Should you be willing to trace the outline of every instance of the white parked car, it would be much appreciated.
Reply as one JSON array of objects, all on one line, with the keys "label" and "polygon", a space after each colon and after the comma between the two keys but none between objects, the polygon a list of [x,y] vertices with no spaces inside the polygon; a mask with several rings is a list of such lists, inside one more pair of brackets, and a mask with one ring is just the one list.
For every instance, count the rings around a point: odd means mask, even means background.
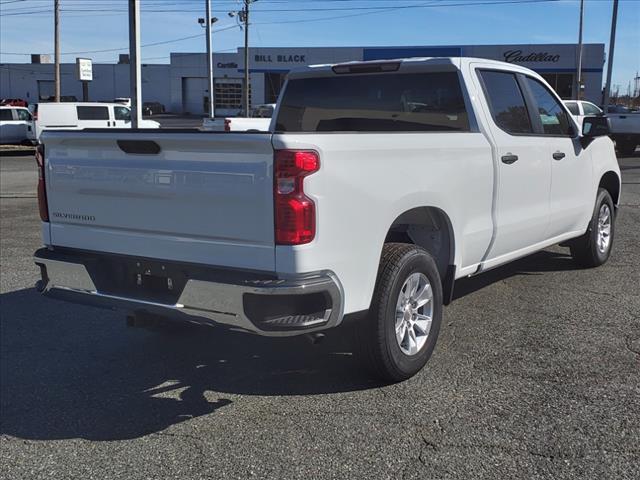
[{"label": "white parked car", "polygon": [[[39,140],[43,130],[82,130],[92,128],[131,128],[131,113],[130,108],[120,104],[114,103],[86,102],[38,103],[34,115],[36,119],[35,123],[36,129],[36,138]],[[158,122],[151,120],[140,120],[140,127],[156,129],[161,127]]]},{"label": "white parked car", "polygon": [[14,144],[35,143],[35,131],[33,119],[28,109],[23,107],[5,106],[0,106],[0,144]]},{"label": "white parked car", "polygon": [[44,247],[34,254],[43,276],[36,287],[48,297],[121,309],[134,315],[153,314],[227,326],[266,336],[314,334],[357,321],[359,341],[380,376],[396,382],[418,373],[432,354],[442,322],[443,306],[452,300],[455,280],[481,273],[555,244],[568,245],[577,264],[591,268],[606,263],[612,250],[621,184],[620,173],[604,117],[586,117],[581,133],[561,100],[539,74],[518,65],[473,58],[433,58],[374,62],[359,62],[306,68],[289,74],[269,133],[208,133],[164,130],[45,132],[37,156],[40,167],[39,201]]},{"label": "white parked car", "polygon": [[210,131],[222,131],[231,132],[246,131],[253,132],[268,131],[273,114],[276,108],[276,104],[262,104],[254,108],[251,113],[251,117],[245,117],[241,116],[235,117],[230,117],[214,119],[206,118],[203,121],[203,130]]},{"label": "white parked car", "polygon": [[[630,112],[626,107],[614,106],[610,106],[606,115],[608,119],[610,132],[609,136],[614,140],[618,151],[623,156],[631,156],[640,142],[640,114]],[[600,116],[604,115],[603,110],[592,103],[587,101],[580,101],[568,100],[564,102],[567,107],[580,127],[585,116]]]},{"label": "white parked car", "polygon": [[579,100],[565,100],[564,102],[570,112],[580,127],[582,126],[582,122],[585,116],[598,116],[603,115],[603,111],[599,107],[592,103],[587,101]]}]

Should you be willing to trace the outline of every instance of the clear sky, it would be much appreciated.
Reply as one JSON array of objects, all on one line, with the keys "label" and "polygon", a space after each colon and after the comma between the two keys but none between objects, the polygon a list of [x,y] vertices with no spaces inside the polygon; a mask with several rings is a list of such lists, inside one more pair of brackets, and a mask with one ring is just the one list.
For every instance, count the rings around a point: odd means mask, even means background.
[{"label": "clear sky", "polygon": [[[267,47],[290,46],[456,45],[463,44],[576,43],[578,36],[579,0],[258,0],[251,7],[250,45]],[[119,53],[126,53],[128,42],[127,0],[61,0],[61,48],[63,61],[74,62],[77,55],[91,58],[96,62],[115,63]],[[197,24],[197,16],[204,16],[204,0],[142,0],[142,45],[167,42],[142,48],[143,61],[147,63],[168,63],[170,52],[204,52],[204,30]],[[0,0],[0,63],[29,62],[29,57],[15,53],[53,53],[53,0]],[[620,0],[612,83],[623,92],[640,68],[640,0]],[[233,51],[243,43],[243,34],[227,12],[242,8],[239,0],[212,0],[214,15],[220,18],[213,41],[215,51]],[[584,43],[605,43],[608,48],[613,0],[585,0]]]}]

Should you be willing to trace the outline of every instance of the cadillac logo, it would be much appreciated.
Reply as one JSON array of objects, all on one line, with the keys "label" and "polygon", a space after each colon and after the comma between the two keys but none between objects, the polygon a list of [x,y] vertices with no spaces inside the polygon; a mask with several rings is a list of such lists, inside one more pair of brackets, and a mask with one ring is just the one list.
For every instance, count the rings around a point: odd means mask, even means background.
[{"label": "cadillac logo", "polygon": [[524,54],[522,50],[510,50],[503,53],[504,58],[506,62],[512,63],[529,62],[551,62],[555,63],[559,61],[560,55],[555,54],[550,54],[547,52],[530,53]]}]

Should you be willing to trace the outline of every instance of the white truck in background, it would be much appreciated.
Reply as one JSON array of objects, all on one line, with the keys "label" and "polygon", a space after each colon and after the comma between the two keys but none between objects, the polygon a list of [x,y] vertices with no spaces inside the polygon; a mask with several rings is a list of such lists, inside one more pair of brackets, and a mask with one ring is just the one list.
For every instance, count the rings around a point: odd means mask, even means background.
[{"label": "white truck in background", "polygon": [[[640,145],[640,114],[631,112],[626,107],[612,106],[608,110],[606,116],[609,120],[610,138],[615,141],[617,149],[621,156],[632,156],[637,146]],[[591,102],[580,100],[567,100],[564,102],[581,129],[583,119],[587,116],[601,116],[605,114],[601,109]]]},{"label": "white truck in background", "polygon": [[237,117],[231,117],[211,119],[207,118],[203,119],[203,130],[210,131],[243,132],[243,131],[252,132],[264,132],[269,130],[271,119],[276,108],[276,104],[263,104],[256,107],[252,110],[251,117],[245,117],[241,115]]},{"label": "white truck in background", "polygon": [[36,288],[48,297],[121,309],[133,315],[157,315],[231,327],[266,336],[317,334],[350,322],[361,322],[355,330],[375,371],[386,380],[399,381],[417,373],[433,353],[445,305],[452,300],[455,279],[472,276],[558,243],[568,245],[577,264],[591,268],[606,262],[612,250],[621,185],[620,174],[605,118],[586,117],[580,132],[560,99],[536,72],[512,64],[472,58],[427,58],[308,67],[289,75],[269,133],[227,133],[125,130],[44,133],[37,155],[40,173],[38,189],[44,247],[34,254],[42,276]]},{"label": "white truck in background", "polygon": [[[131,128],[131,111],[129,107],[119,103],[89,102],[46,102],[35,104],[33,114],[35,122],[36,138],[38,142],[43,130],[79,130],[101,128]],[[160,124],[152,120],[141,119],[139,122],[140,128],[151,129],[160,128]]]}]

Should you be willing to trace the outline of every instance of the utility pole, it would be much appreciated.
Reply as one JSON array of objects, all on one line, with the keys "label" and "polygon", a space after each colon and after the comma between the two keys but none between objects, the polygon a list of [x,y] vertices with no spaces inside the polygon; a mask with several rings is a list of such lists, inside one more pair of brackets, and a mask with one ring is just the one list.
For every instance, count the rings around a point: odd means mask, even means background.
[{"label": "utility pole", "polygon": [[213,119],[215,117],[214,94],[214,88],[213,73],[211,39],[212,41],[212,28],[211,5],[210,0],[206,0],[206,32],[207,54],[208,85],[209,91],[209,118]]},{"label": "utility pole", "polygon": [[131,118],[132,128],[138,128],[139,122],[142,118],[141,85],[140,42],[140,5],[139,0],[129,0],[129,44],[130,78],[131,114]]},{"label": "utility pole", "polygon": [[617,21],[618,4],[618,0],[613,0],[613,9],[610,41],[608,58],[607,59],[607,75],[604,94],[603,105],[603,109],[605,113],[607,113],[610,95],[611,81],[613,61],[615,42],[616,27]]},{"label": "utility pole", "polygon": [[245,114],[248,118],[250,114],[249,71],[249,8],[250,0],[244,0],[244,14],[243,18],[245,27],[244,32],[244,65],[245,69],[244,74],[244,83],[243,87],[244,91],[244,106]]},{"label": "utility pole", "polygon": [[61,93],[60,78],[60,52],[59,29],[59,0],[54,0],[54,63],[55,61],[54,70],[54,85],[55,90],[54,95],[55,102],[60,102]]},{"label": "utility pole", "polygon": [[575,99],[580,100],[582,97],[582,68],[583,46],[583,27],[584,5],[584,0],[580,0],[580,5],[579,30],[578,48],[577,69],[577,85],[576,92],[574,96]]}]

